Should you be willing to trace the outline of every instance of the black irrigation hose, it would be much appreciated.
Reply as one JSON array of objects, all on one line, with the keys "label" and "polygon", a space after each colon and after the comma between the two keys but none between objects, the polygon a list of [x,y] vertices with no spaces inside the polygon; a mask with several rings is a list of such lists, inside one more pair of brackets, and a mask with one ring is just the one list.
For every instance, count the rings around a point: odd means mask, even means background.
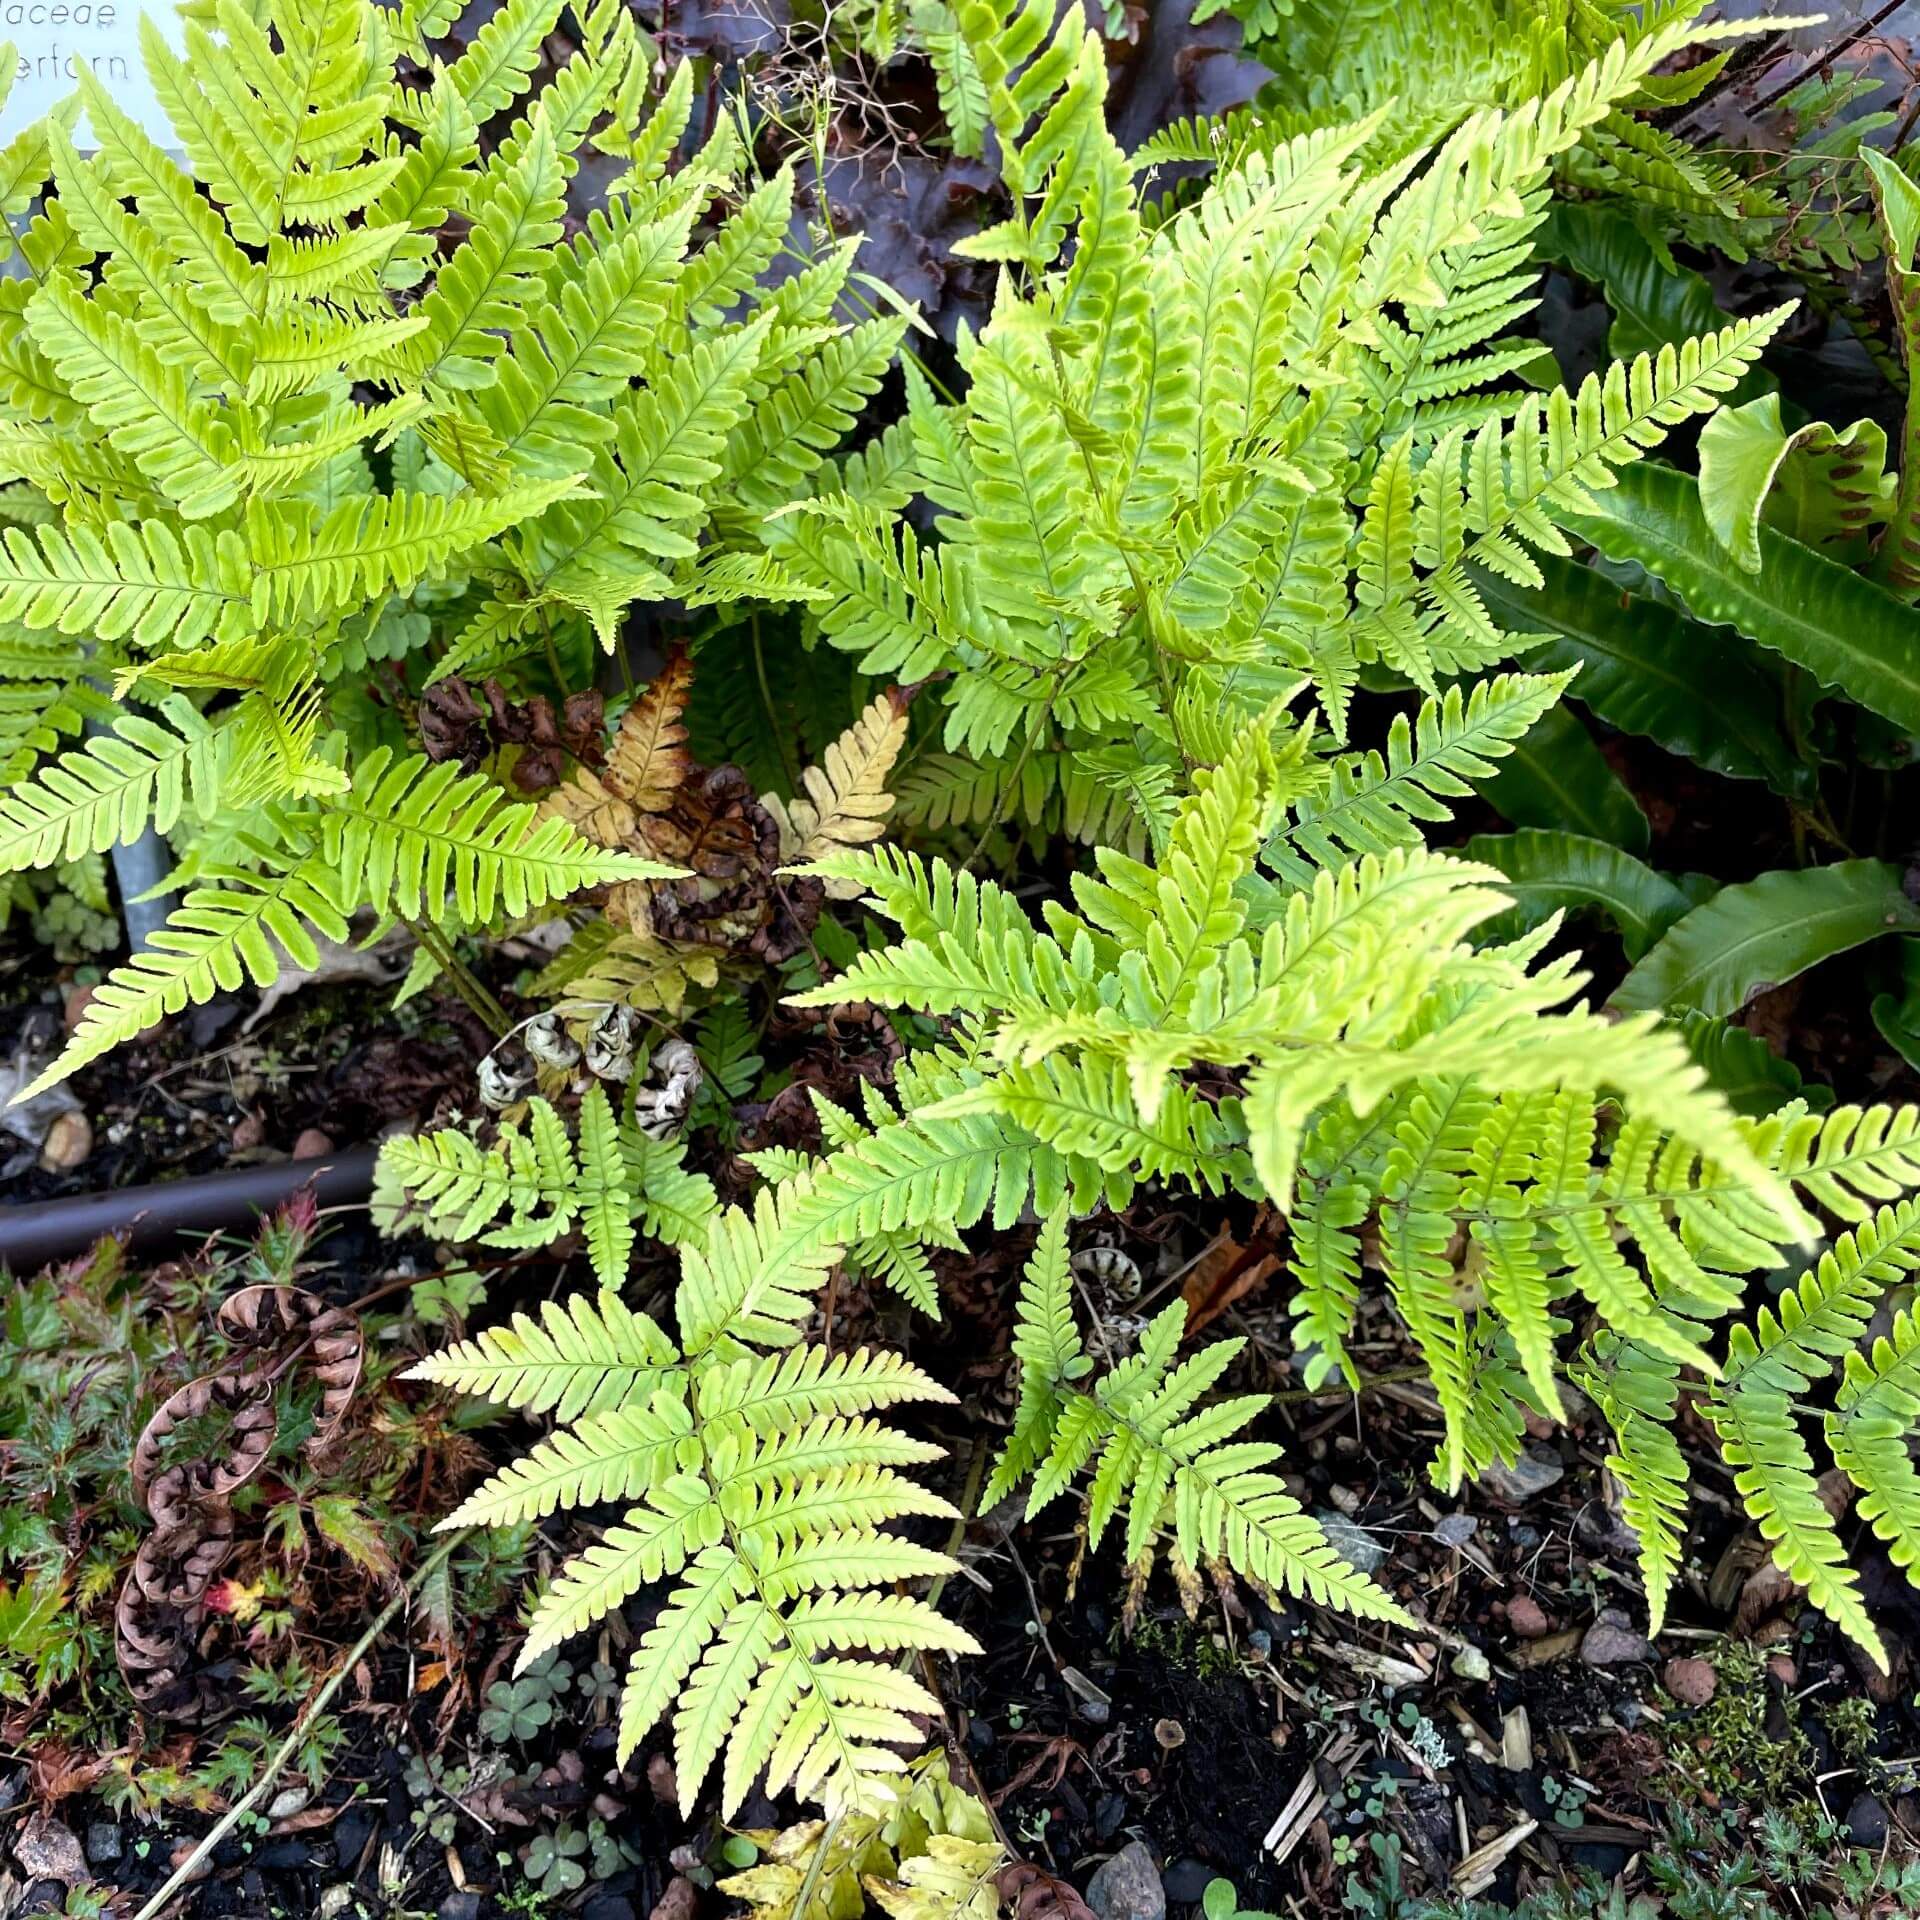
[{"label": "black irrigation hose", "polygon": [[0,1268],[24,1276],[51,1261],[80,1254],[102,1236],[113,1234],[135,1247],[148,1247],[179,1235],[197,1236],[248,1223],[310,1185],[321,1205],[349,1204],[364,1199],[371,1187],[377,1148],[362,1148],[340,1153],[236,1169],[153,1185],[77,1195],[0,1210]]}]

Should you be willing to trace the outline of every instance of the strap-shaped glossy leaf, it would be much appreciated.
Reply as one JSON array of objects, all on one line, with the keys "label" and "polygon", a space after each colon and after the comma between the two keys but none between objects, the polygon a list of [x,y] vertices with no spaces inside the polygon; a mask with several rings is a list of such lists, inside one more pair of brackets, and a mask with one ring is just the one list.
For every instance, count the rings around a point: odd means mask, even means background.
[{"label": "strap-shaped glossy leaf", "polygon": [[1593,513],[1569,517],[1568,523],[1613,558],[1637,562],[1666,582],[1700,620],[1731,626],[1814,674],[1823,683],[1911,731],[1920,731],[1920,616],[1871,582],[1764,526],[1758,529],[1760,568],[1749,574],[1714,537],[1705,517],[1695,480],[1677,471],[1643,462],[1621,471],[1617,487],[1596,495]]},{"label": "strap-shaped glossy leaf", "polygon": [[1778,394],[1766,394],[1740,407],[1722,409],[1704,427],[1699,444],[1699,488],[1703,511],[1715,535],[1749,573],[1761,565],[1758,531],[1762,522],[1806,545],[1835,551],[1831,557],[1846,558],[1863,545],[1867,530],[1889,512],[1896,477],[1886,471],[1886,431],[1871,419],[1856,420],[1842,431],[1818,419],[1789,432],[1782,421]]},{"label": "strap-shaped glossy leaf", "polygon": [[1463,856],[1498,868],[1508,878],[1504,890],[1514,897],[1515,908],[1478,930],[1482,940],[1509,938],[1544,921],[1552,912],[1595,906],[1620,930],[1629,958],[1637,959],[1666,929],[1690,912],[1692,902],[1672,881],[1615,846],[1577,834],[1525,829],[1509,835],[1478,835],[1462,849]]},{"label": "strap-shaped glossy leaf", "polygon": [[1621,1009],[1693,1008],[1711,1015],[1731,1014],[1767,987],[1784,983],[1825,959],[1893,931],[1920,931],[1920,910],[1902,891],[1900,870],[1882,861],[1858,860],[1818,869],[1772,871],[1748,883],[1726,887],[1674,926],[1629,974],[1612,1000]]},{"label": "strap-shaped glossy leaf", "polygon": [[[1916,260],[1916,243],[1920,241],[1920,188],[1892,158],[1868,148],[1863,152],[1871,177],[1885,252],[1887,293],[1894,312],[1899,346],[1910,376],[1920,358],[1920,260]],[[1920,589],[1920,408],[1909,406],[1903,430],[1900,483],[1890,526],[1875,559],[1875,575],[1910,601]]]},{"label": "strap-shaped glossy leaf", "polygon": [[1705,626],[1660,601],[1632,595],[1592,567],[1545,555],[1538,557],[1543,586],[1532,592],[1486,574],[1477,581],[1495,622],[1514,633],[1554,632],[1560,637],[1528,651],[1530,667],[1580,670],[1570,695],[1615,728],[1644,737],[1730,779],[1764,779],[1779,792],[1799,795],[1811,790],[1815,771],[1796,756],[1781,724],[1780,671],[1771,660],[1722,628]]},{"label": "strap-shaped glossy leaf", "polygon": [[1639,227],[1624,213],[1605,205],[1571,202],[1556,205],[1538,230],[1535,253],[1603,290],[1613,314],[1608,346],[1615,356],[1631,355],[1716,330],[1727,322],[1706,279],[1696,272],[1664,266]]},{"label": "strap-shaped glossy leaf", "polygon": [[1481,795],[1516,826],[1577,833],[1642,854],[1648,847],[1651,830],[1640,806],[1603,757],[1583,723],[1563,706],[1545,712],[1491,777],[1474,782]]},{"label": "strap-shaped glossy leaf", "polygon": [[1899,966],[1900,991],[1878,993],[1871,1002],[1871,1016],[1883,1039],[1911,1065],[1920,1067],[1920,940],[1907,939],[1900,943]]},{"label": "strap-shaped glossy leaf", "polygon": [[1706,1071],[1710,1084],[1741,1114],[1760,1116],[1775,1112],[1788,1101],[1797,1099],[1816,1112],[1832,1106],[1831,1089],[1807,1085],[1798,1069],[1772,1049],[1765,1039],[1741,1026],[1696,1012],[1680,1015],[1682,1031],[1690,1051]]}]

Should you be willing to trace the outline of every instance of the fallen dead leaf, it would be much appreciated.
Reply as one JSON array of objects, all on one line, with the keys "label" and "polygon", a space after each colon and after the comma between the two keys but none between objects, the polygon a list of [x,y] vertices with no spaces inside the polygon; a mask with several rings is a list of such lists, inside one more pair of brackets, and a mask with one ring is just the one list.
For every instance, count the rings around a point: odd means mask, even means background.
[{"label": "fallen dead leaf", "polygon": [[1572,1654],[1583,1639],[1583,1630],[1575,1628],[1517,1644],[1511,1650],[1509,1656],[1516,1666],[1531,1668],[1551,1664]]},{"label": "fallen dead leaf", "polygon": [[[113,1755],[95,1755],[82,1759],[65,1741],[47,1738],[37,1746],[28,1773],[28,1793],[35,1804],[48,1808],[93,1786],[112,1765]],[[8,1736],[16,1744],[25,1744],[27,1733]]]},{"label": "fallen dead leaf", "polygon": [[1185,1337],[1190,1338],[1233,1305],[1263,1285],[1279,1268],[1279,1259],[1262,1245],[1250,1248],[1236,1241],[1230,1234],[1222,1233],[1195,1261],[1183,1282],[1182,1297],[1187,1307]]}]

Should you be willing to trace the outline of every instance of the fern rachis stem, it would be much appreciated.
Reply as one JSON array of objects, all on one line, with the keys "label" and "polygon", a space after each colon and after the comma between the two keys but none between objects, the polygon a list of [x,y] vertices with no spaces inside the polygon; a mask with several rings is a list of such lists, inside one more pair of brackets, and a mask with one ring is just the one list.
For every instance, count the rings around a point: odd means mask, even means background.
[{"label": "fern rachis stem", "polygon": [[430,920],[420,919],[406,922],[412,932],[447,977],[463,1002],[484,1021],[497,1038],[505,1039],[515,1024],[502,1005],[459,957],[452,944]]}]

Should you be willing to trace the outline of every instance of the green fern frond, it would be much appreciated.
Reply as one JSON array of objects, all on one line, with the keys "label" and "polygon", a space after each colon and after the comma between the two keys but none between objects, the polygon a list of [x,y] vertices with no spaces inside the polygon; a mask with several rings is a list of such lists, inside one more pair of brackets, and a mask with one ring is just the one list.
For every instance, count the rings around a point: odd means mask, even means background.
[{"label": "green fern frond", "polygon": [[1219,1342],[1177,1366],[1171,1364],[1187,1312],[1180,1302],[1163,1312],[1144,1334],[1138,1351],[1086,1388],[1075,1384],[1090,1372],[1072,1323],[1063,1214],[1048,1221],[1023,1285],[1016,1341],[1021,1397],[1012,1433],[995,1467],[991,1486],[1000,1497],[1030,1479],[1029,1518],[1091,1466],[1089,1538],[1094,1545],[1112,1518],[1126,1515],[1128,1559],[1139,1562],[1166,1527],[1188,1569],[1219,1559],[1266,1590],[1291,1593],[1369,1618],[1405,1622],[1407,1617],[1392,1599],[1341,1561],[1322,1532],[1267,1468],[1280,1453],[1278,1446],[1233,1438],[1268,1403],[1265,1394],[1200,1405],[1245,1342]]},{"label": "green fern frond", "polygon": [[223,757],[219,728],[177,694],[161,705],[169,725],[132,712],[117,720],[111,733],[97,734],[84,749],[48,766],[38,781],[16,784],[0,795],[0,873],[50,865],[134,841],[150,826],[158,833],[170,832],[189,803],[205,817],[217,802]]},{"label": "green fern frond", "polygon": [[1848,1352],[1833,1411],[1825,1419],[1826,1440],[1835,1462],[1861,1492],[1860,1514],[1887,1545],[1894,1565],[1910,1572],[1920,1560],[1920,1483],[1909,1448],[1909,1437],[1920,1422],[1920,1327],[1911,1308],[1904,1308],[1894,1316],[1890,1332],[1874,1340],[1870,1352]]},{"label": "green fern frond", "polygon": [[189,1005],[203,1004],[219,991],[234,991],[247,981],[264,988],[278,978],[283,959],[306,969],[319,964],[313,933],[334,942],[347,939],[347,920],[335,897],[336,875],[327,861],[311,855],[282,874],[265,877],[235,871],[191,890],[138,956],[114,970],[96,990],[65,1049],[20,1097],[28,1097],[64,1079],[82,1066]]},{"label": "green fern frond", "polygon": [[100,528],[43,526],[35,531],[12,527],[0,532],[0,618],[18,621],[30,629],[92,634],[108,640],[130,638],[143,647],[190,647],[209,638],[226,641],[252,629],[252,578],[246,545],[236,532],[191,525],[175,530],[162,520],[150,520],[140,525],[117,521]]},{"label": "green fern frond", "polygon": [[337,871],[356,876],[356,903],[415,919],[424,911],[469,925],[486,925],[498,911],[515,917],[589,887],[621,881],[666,878],[678,871],[644,858],[605,850],[583,839],[569,823],[527,804],[511,802],[484,774],[463,774],[456,762],[431,763],[417,754],[392,763],[384,746],[367,755],[356,767],[350,792],[328,802],[321,820],[323,849]]}]

